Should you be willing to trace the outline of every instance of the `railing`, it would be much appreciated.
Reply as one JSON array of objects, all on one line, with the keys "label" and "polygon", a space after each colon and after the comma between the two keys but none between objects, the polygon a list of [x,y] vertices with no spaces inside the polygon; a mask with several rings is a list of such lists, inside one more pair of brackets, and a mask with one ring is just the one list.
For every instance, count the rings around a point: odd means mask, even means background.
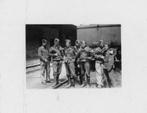
[{"label": "railing", "polygon": [[39,64],[37,64],[26,66],[26,69],[34,67],[40,66],[40,62]]},{"label": "railing", "polygon": [[[64,81],[53,87],[53,89],[55,89],[59,88],[68,82],[68,80],[66,78]],[[26,66],[26,69],[29,69],[34,68],[40,66],[40,63],[36,64]],[[27,73],[31,73],[38,70],[38,69],[34,69],[32,70],[27,72]],[[52,65],[51,66],[52,68]],[[40,70],[41,69],[39,69],[39,70]]]}]

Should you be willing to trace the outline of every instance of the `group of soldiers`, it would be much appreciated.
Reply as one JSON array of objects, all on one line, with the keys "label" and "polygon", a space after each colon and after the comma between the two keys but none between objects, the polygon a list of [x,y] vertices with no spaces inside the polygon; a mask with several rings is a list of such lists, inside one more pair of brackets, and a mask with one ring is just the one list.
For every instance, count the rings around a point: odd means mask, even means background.
[{"label": "group of soldiers", "polygon": [[42,39],[42,44],[38,49],[38,54],[40,59],[41,67],[41,83],[44,84],[51,82],[50,77],[50,63],[52,62],[53,69],[54,83],[55,83],[53,87],[57,86],[59,83],[59,76],[61,73],[62,69],[62,65],[65,64],[66,71],[66,75],[68,82],[66,87],[75,87],[76,82],[77,83],[82,87],[89,87],[91,86],[90,77],[91,67],[92,61],[94,61],[96,73],[96,87],[112,87],[113,85],[110,77],[109,74],[114,67],[114,62],[119,60],[115,57],[116,55],[116,51],[114,48],[110,48],[108,43],[104,44],[104,43],[101,39],[96,45],[96,47],[92,48],[84,41],[75,40],[75,46],[71,46],[71,40],[67,39],[66,41],[65,39],[65,46],[64,48],[60,46],[60,40],[56,37],[54,40],[54,45],[51,47],[47,48],[47,41],[46,39]]}]

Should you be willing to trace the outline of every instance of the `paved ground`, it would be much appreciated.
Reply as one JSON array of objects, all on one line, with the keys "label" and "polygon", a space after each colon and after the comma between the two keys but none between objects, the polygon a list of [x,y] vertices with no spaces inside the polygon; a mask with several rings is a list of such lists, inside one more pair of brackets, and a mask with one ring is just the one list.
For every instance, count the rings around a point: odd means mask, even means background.
[{"label": "paved ground", "polygon": [[[52,88],[52,87],[54,83],[52,83],[54,82],[48,83],[45,85],[41,84],[40,71],[40,66],[36,66],[38,67],[35,67],[27,69],[26,74],[26,87],[30,89],[41,89]],[[110,74],[111,79],[113,84],[113,87],[121,87],[121,73],[118,71],[112,71]],[[62,70],[62,72],[60,76],[60,83],[61,83],[67,79],[65,75],[66,75],[65,67],[63,65]],[[91,84],[92,82],[91,88],[95,88],[95,72],[91,72],[91,76],[90,74],[91,80]],[[53,73],[51,68],[51,80],[53,81]],[[66,83],[62,85],[58,88],[65,88],[66,84]],[[31,62],[27,63],[27,65],[31,65],[35,62],[33,61],[30,63]],[[80,88],[79,84],[77,83],[75,87],[78,88]],[[39,64],[38,60],[37,61]]]}]

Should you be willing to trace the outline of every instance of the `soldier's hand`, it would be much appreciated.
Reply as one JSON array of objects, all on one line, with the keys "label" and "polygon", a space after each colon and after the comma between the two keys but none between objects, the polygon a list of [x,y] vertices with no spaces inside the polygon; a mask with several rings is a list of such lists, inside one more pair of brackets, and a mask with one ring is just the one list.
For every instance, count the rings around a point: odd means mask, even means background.
[{"label": "soldier's hand", "polygon": [[80,68],[80,65],[77,65],[78,68]]},{"label": "soldier's hand", "polygon": [[58,54],[56,53],[53,55],[58,56]]},{"label": "soldier's hand", "polygon": [[46,58],[45,60],[46,64],[48,61]]}]

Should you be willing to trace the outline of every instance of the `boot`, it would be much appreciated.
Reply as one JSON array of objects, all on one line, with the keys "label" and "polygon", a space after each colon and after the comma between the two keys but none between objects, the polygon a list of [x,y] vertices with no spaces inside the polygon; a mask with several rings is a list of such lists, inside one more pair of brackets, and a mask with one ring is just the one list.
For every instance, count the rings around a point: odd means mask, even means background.
[{"label": "boot", "polygon": [[87,86],[90,87],[91,86],[90,81],[90,77],[88,75],[87,80]]},{"label": "boot", "polygon": [[84,74],[82,77],[81,75],[81,87],[85,87],[87,85],[86,81],[87,82]]},{"label": "boot", "polygon": [[109,88],[113,87],[112,82],[109,82]]},{"label": "boot", "polygon": [[83,83],[83,76],[81,74],[79,77],[80,81],[80,85],[84,84]]},{"label": "boot", "polygon": [[71,83],[72,87],[75,87],[75,78],[73,78],[75,77],[71,78]]},{"label": "boot", "polygon": [[86,82],[84,81],[81,86],[81,87],[85,87],[86,86]]},{"label": "boot", "polygon": [[54,87],[59,84],[59,80],[57,79],[60,77],[56,76],[55,78],[55,82]]},{"label": "boot", "polygon": [[87,77],[85,81],[86,88],[90,88],[90,77]]},{"label": "boot", "polygon": [[71,76],[67,75],[67,85],[70,84],[70,77]]},{"label": "boot", "polygon": [[72,78],[68,77],[68,83],[66,87],[67,88],[71,87],[72,83],[71,85],[71,79]]}]

